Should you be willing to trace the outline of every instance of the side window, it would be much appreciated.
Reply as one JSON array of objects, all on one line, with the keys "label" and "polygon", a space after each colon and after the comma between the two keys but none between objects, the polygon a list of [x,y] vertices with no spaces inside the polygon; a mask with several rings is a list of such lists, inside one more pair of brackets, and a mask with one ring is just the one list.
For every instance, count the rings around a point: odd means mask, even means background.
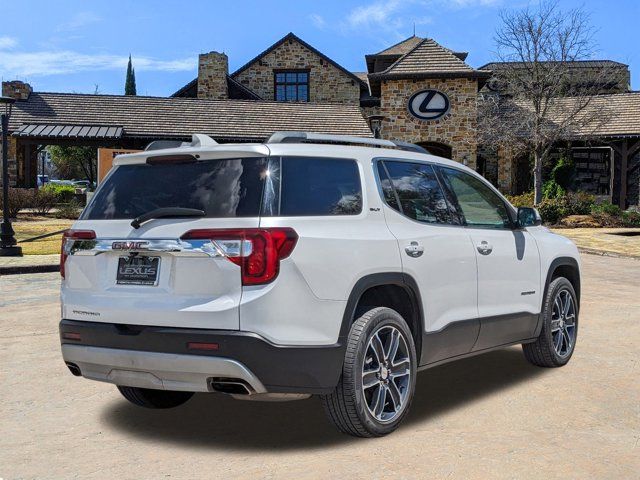
[{"label": "side window", "polygon": [[[425,164],[394,161],[384,161],[391,183],[400,202],[400,208],[397,208],[397,202],[395,196],[388,204],[410,218],[420,222],[442,224],[451,223],[447,205],[443,194],[432,166]],[[391,195],[385,192],[385,200]],[[383,182],[383,192],[386,187]]]},{"label": "side window", "polygon": [[379,179],[380,177],[381,187],[384,199],[387,204],[394,209],[400,212],[401,210],[398,204],[395,192],[393,187],[384,167],[382,162],[378,162],[377,164]]},{"label": "side window", "polygon": [[282,157],[280,169],[279,200],[279,216],[315,216],[338,215],[358,215],[362,209],[361,181],[357,164],[354,160],[331,158],[297,157]]},{"label": "side window", "polygon": [[456,169],[441,167],[441,171],[447,185],[454,195],[455,199],[467,225],[472,227],[493,228],[502,229],[511,227],[511,221],[505,204],[499,196],[480,180],[473,176]]}]

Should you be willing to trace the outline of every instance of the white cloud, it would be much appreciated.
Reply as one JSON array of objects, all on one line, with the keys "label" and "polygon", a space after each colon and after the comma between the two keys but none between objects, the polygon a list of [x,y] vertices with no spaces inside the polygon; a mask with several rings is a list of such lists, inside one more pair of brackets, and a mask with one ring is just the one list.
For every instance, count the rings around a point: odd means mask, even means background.
[{"label": "white cloud", "polygon": [[392,15],[398,11],[402,4],[399,0],[388,0],[386,1],[377,1],[371,4],[363,5],[354,8],[348,15],[346,21],[347,25],[354,28],[358,27],[380,25],[386,24],[391,20]]},{"label": "white cloud", "polygon": [[[503,0],[373,0],[359,5],[347,12],[345,19],[337,24],[343,34],[350,34],[354,33],[372,35],[388,39],[394,37],[398,40],[406,39],[413,32],[414,26],[418,27],[431,24],[434,20],[434,15],[439,15],[446,11],[453,11],[465,8],[472,8],[491,7],[503,3]],[[417,35],[425,34],[424,30],[417,29]]]},{"label": "white cloud", "polygon": [[323,29],[326,25],[325,19],[320,15],[316,13],[312,13],[314,14],[309,15],[309,17],[314,25],[319,29]]},{"label": "white cloud", "polygon": [[12,37],[4,36],[0,36],[0,49],[9,49],[15,47],[18,43],[16,39]]},{"label": "white cloud", "polygon": [[74,30],[77,30],[97,22],[101,20],[99,16],[94,13],[90,12],[79,12],[74,15],[66,22],[60,24],[56,26],[55,30],[59,32]]},{"label": "white cloud", "polygon": [[502,3],[502,0],[449,0],[454,4],[459,7],[488,7],[498,5]]},{"label": "white cloud", "polygon": [[[125,70],[127,65],[128,56],[123,56],[107,54],[85,54],[68,50],[60,51],[43,51],[33,52],[3,52],[0,56],[0,70],[6,78],[68,74],[86,71],[109,70]],[[194,70],[197,65],[196,56],[187,58],[170,60],[164,60],[147,57],[133,57],[133,63],[136,71],[162,71],[173,72]]]}]

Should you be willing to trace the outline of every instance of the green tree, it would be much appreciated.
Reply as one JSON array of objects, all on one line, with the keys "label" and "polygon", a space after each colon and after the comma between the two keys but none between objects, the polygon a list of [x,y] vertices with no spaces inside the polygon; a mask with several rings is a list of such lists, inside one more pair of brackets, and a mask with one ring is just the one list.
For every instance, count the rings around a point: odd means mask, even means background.
[{"label": "green tree", "polygon": [[131,54],[129,57],[126,76],[125,87],[125,95],[130,95],[134,96],[137,95],[135,75],[135,71],[132,65]]},{"label": "green tree", "polygon": [[85,179],[94,182],[97,177],[97,149],[94,147],[78,146],[51,146],[49,149],[53,163],[59,177],[69,179]]}]

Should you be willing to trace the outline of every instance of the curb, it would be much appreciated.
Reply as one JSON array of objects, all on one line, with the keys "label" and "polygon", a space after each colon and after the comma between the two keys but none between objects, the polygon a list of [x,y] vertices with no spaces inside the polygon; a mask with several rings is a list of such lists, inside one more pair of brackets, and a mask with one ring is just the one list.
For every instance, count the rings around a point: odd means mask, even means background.
[{"label": "curb", "polygon": [[43,273],[58,272],[60,267],[59,264],[50,264],[48,265],[36,265],[14,266],[6,266],[4,267],[0,266],[0,276],[7,275],[24,274]]},{"label": "curb", "polygon": [[618,258],[627,258],[636,260],[640,260],[640,256],[638,256],[607,251],[594,249],[583,247],[577,247],[581,254],[582,253],[593,255],[604,256]]}]

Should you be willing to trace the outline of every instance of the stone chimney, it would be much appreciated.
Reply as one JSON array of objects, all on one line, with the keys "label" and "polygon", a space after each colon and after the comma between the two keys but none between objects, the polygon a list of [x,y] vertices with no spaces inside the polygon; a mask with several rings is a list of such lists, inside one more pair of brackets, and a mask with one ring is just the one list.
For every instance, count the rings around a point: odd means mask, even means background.
[{"label": "stone chimney", "polygon": [[197,84],[197,97],[209,99],[228,99],[228,87],[227,83],[228,67],[228,58],[226,54],[213,51],[208,53],[199,55],[198,75]]},{"label": "stone chimney", "polygon": [[2,82],[2,96],[11,97],[17,100],[27,100],[32,92],[32,87],[27,83],[17,80],[12,81],[6,81]]}]

